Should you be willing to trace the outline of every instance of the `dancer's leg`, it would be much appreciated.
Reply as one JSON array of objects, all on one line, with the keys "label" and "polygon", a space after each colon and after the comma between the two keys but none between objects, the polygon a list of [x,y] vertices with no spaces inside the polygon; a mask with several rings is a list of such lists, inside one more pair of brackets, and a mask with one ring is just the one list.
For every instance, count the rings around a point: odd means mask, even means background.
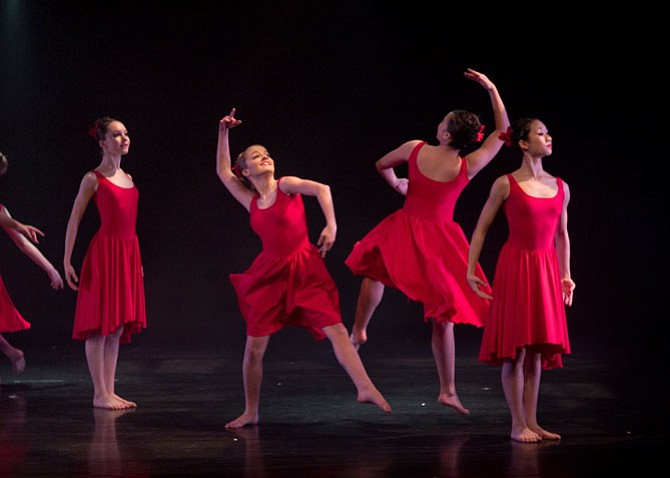
[{"label": "dancer's leg", "polygon": [[22,373],[25,369],[25,359],[23,351],[19,349],[14,347],[6,340],[2,334],[0,334],[0,352],[7,356],[12,363],[12,366],[15,373]]},{"label": "dancer's leg", "polygon": [[94,407],[110,409],[116,409],[121,408],[120,403],[115,399],[111,395],[107,388],[107,384],[105,379],[104,360],[105,337],[99,334],[87,339],[85,343],[85,352],[89,371],[94,389],[93,404]]},{"label": "dancer's leg", "polygon": [[513,360],[505,360],[502,366],[501,376],[501,380],[505,396],[511,415],[512,420],[511,439],[521,442],[528,443],[541,441],[540,436],[528,428],[525,417],[525,411],[523,402],[524,388],[524,378],[523,369],[526,352],[524,348],[517,349],[517,357]]},{"label": "dancer's leg", "polygon": [[438,397],[438,401],[443,404],[453,408],[458,412],[465,415],[469,415],[470,411],[462,405],[456,391],[455,380],[455,350],[454,325],[452,322],[444,323],[439,323],[432,319],[432,326],[433,324],[431,343],[432,350],[438,374],[440,386],[440,392]]},{"label": "dancer's leg", "polygon": [[358,396],[357,400],[362,403],[374,403],[386,413],[391,413],[391,407],[381,393],[372,382],[366,371],[358,353],[347,335],[347,330],[342,323],[324,327],[322,330],[331,342],[338,361],[349,375],[356,387]]},{"label": "dancer's leg", "polygon": [[355,315],[355,319],[350,339],[357,350],[361,345],[367,341],[367,327],[376,309],[382,300],[385,286],[380,282],[364,276],[362,280],[356,308]]},{"label": "dancer's leg", "polygon": [[114,390],[114,382],[118,351],[119,340],[123,327],[119,327],[117,330],[108,336],[98,335],[88,338],[85,343],[85,350],[87,362],[94,389],[93,406],[95,407],[109,409],[122,409],[131,407],[135,405],[115,395]]},{"label": "dancer's leg", "polygon": [[116,329],[113,333],[105,337],[104,350],[104,377],[106,389],[112,397],[122,403],[125,406],[122,408],[128,408],[137,407],[136,403],[126,400],[115,393],[115,381],[120,341],[120,338],[123,332],[124,326],[122,325]]},{"label": "dancer's leg", "polygon": [[240,428],[249,425],[256,425],[259,421],[259,405],[260,393],[263,375],[263,358],[270,340],[270,336],[260,337],[255,337],[247,336],[242,367],[243,371],[243,378],[245,397],[245,410],[240,416],[224,425],[227,428]]},{"label": "dancer's leg", "polygon": [[524,398],[524,404],[526,421],[529,428],[543,439],[552,440],[560,440],[561,436],[559,434],[547,431],[540,426],[537,421],[537,410],[542,369],[541,366],[541,354],[528,351],[526,360],[525,373]]}]

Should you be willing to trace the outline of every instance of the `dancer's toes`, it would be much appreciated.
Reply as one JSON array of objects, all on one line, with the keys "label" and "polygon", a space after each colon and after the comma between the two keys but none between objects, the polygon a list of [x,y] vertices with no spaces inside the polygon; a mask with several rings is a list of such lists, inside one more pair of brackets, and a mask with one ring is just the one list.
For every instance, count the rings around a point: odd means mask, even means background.
[{"label": "dancer's toes", "polygon": [[121,402],[110,397],[111,398],[95,399],[93,401],[93,407],[110,410],[118,410],[126,408]]},{"label": "dancer's toes", "polygon": [[510,437],[514,440],[523,443],[537,443],[542,441],[542,438],[538,434],[527,428],[525,428],[518,432],[512,431]]},{"label": "dancer's toes", "polygon": [[457,395],[439,394],[438,401],[443,404],[452,408],[458,412],[464,415],[468,415],[470,414],[469,410],[462,405]]},{"label": "dancer's toes", "polygon": [[95,395],[93,401],[93,405],[95,408],[99,408],[111,410],[120,410],[134,408],[136,407],[136,404],[123,399],[114,393],[110,395]]},{"label": "dancer's toes", "polygon": [[123,405],[123,408],[136,408],[137,406],[136,402],[129,401],[115,394],[114,395],[113,397]]},{"label": "dancer's toes", "polygon": [[361,403],[366,403],[373,404],[377,405],[380,409],[386,413],[390,414],[392,413],[392,409],[390,405],[382,395],[379,391],[374,391],[369,393],[365,392],[359,393],[357,399]]},{"label": "dancer's toes", "polygon": [[24,355],[22,351],[19,351],[15,358],[12,359],[12,366],[14,373],[19,374],[25,371],[26,364]]},{"label": "dancer's toes", "polygon": [[392,409],[389,403],[384,399],[381,403],[377,404],[381,410],[388,414],[392,414]]},{"label": "dancer's toes", "polygon": [[246,427],[246,426],[257,425],[259,421],[259,417],[257,413],[243,413],[242,415],[226,424],[224,428],[231,429],[236,429]]},{"label": "dancer's toes", "polygon": [[538,435],[541,439],[546,440],[560,440],[561,436],[560,435],[556,433],[550,432],[540,427],[535,427],[537,428],[532,428],[532,431]]}]

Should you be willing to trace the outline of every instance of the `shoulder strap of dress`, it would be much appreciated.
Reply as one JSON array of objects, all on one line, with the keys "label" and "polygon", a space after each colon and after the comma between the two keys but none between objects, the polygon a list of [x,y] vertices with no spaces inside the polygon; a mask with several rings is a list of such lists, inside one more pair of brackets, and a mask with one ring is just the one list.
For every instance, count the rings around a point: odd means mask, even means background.
[{"label": "shoulder strap of dress", "polygon": [[281,190],[280,185],[281,180],[282,182],[283,177],[284,176],[277,178],[277,195],[278,197],[280,192],[282,195],[289,196]]},{"label": "shoulder strap of dress", "polygon": [[562,179],[560,177],[556,177],[557,183],[558,192],[557,196],[563,198],[565,194],[565,192]]},{"label": "shoulder strap of dress", "polygon": [[408,163],[411,167],[415,167],[417,163],[418,155],[421,148],[426,144],[428,144],[424,141],[419,141],[412,150],[408,158]]},{"label": "shoulder strap of dress", "polygon": [[510,173],[506,174],[510,185],[510,193],[512,189],[516,189],[521,190],[521,187],[518,182],[514,177],[512,173]]},{"label": "shoulder strap of dress", "polygon": [[461,156],[460,158],[461,162],[461,164],[459,172],[459,176],[465,175],[467,179],[467,160],[465,157]]},{"label": "shoulder strap of dress", "polygon": [[424,141],[419,141],[412,150],[410,154],[410,158],[408,159],[414,159],[418,158],[418,154],[420,149],[425,145],[428,144]]}]

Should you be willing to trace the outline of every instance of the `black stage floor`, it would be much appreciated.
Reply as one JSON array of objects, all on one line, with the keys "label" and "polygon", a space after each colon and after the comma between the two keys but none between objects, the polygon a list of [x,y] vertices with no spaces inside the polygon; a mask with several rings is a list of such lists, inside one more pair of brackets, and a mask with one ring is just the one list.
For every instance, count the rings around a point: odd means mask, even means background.
[{"label": "black stage floor", "polygon": [[356,403],[354,387],[337,363],[328,343],[313,343],[305,332],[297,338],[282,331],[271,343],[266,357],[260,425],[235,431],[224,430],[224,424],[242,411],[241,346],[223,351],[218,345],[153,345],[138,341],[122,347],[119,360],[117,393],[139,404],[135,411],[117,412],[92,409],[91,387],[81,344],[62,347],[25,345],[28,367],[22,375],[13,375],[8,361],[0,363],[0,477],[120,476],[324,477],[520,477],[643,476],[650,465],[665,459],[667,400],[664,373],[654,381],[649,370],[627,369],[622,361],[582,345],[579,352],[565,357],[564,368],[543,373],[539,417],[544,427],[562,434],[562,441],[523,445],[509,440],[510,421],[499,381],[499,369],[475,362],[475,344],[459,343],[457,370],[459,396],[472,415],[465,417],[437,403],[437,378],[428,347],[409,350],[401,344],[365,344],[360,353],[374,381],[393,407],[393,415],[386,415],[375,406]]}]

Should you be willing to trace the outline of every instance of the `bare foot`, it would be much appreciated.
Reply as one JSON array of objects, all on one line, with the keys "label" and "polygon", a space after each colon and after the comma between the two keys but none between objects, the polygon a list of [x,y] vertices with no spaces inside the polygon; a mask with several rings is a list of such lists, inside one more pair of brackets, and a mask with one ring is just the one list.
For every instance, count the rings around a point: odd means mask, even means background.
[{"label": "bare foot", "polygon": [[510,436],[513,440],[523,443],[536,443],[541,442],[542,438],[536,433],[528,428],[524,428],[519,430],[512,429]]},{"label": "bare foot", "polygon": [[24,354],[21,350],[16,349],[17,353],[12,357],[11,356],[12,365],[14,373],[19,374],[24,372],[26,364]]},{"label": "bare foot", "polygon": [[225,426],[225,428],[230,429],[234,429],[252,425],[257,425],[259,421],[259,417],[258,413],[251,413],[245,412],[237,418],[229,422]]},{"label": "bare foot", "polygon": [[93,405],[95,408],[99,408],[111,410],[117,410],[126,408],[123,403],[117,400],[112,397],[102,397],[98,398],[93,398]]},{"label": "bare foot", "polygon": [[437,397],[439,402],[454,409],[459,413],[466,415],[470,415],[469,410],[464,407],[461,403],[457,395],[455,394],[453,395],[441,394]]},{"label": "bare foot", "polygon": [[120,410],[124,409],[133,408],[134,406],[129,404],[133,403],[126,401],[115,395],[107,396],[94,397],[93,402],[93,406],[97,408],[107,409],[112,410]]},{"label": "bare foot", "polygon": [[113,394],[113,397],[117,400],[124,404],[126,407],[124,408],[136,408],[137,406],[138,405],[134,402],[129,401],[125,399],[124,399],[116,394]]},{"label": "bare foot", "polygon": [[359,350],[360,346],[366,342],[367,338],[365,333],[359,334],[354,333],[356,332],[352,332],[350,336],[350,340],[357,351]]},{"label": "bare foot", "polygon": [[246,426],[248,427],[236,428],[227,428],[233,435],[241,438],[247,441],[253,442],[257,442],[259,438],[259,427],[255,426]]},{"label": "bare foot", "polygon": [[368,392],[368,391],[359,392],[357,399],[359,403],[368,403],[377,405],[380,409],[386,413],[391,414],[392,410],[390,405],[378,390],[375,389]]},{"label": "bare foot", "polygon": [[538,435],[541,439],[552,440],[560,440],[561,436],[560,435],[556,433],[550,432],[538,426],[533,426],[535,427],[529,427],[532,431]]}]

